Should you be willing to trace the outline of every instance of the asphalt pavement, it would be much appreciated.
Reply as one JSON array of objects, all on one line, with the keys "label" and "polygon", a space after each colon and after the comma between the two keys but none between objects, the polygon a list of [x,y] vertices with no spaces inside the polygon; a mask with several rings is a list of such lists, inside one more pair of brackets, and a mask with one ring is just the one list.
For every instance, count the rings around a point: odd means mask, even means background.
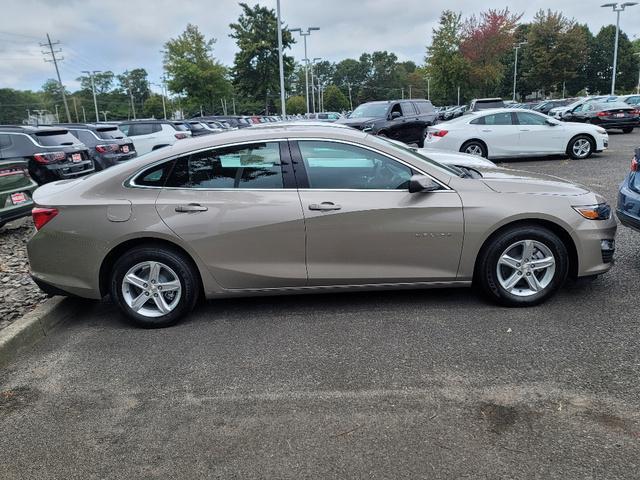
[{"label": "asphalt pavement", "polygon": [[[640,234],[620,226],[614,270],[592,282],[568,285],[546,305],[527,309],[506,309],[487,303],[468,289],[318,295],[225,300],[203,304],[187,321],[167,330],[145,331],[128,326],[109,303],[88,304],[85,313],[34,347],[0,372],[0,478],[210,478],[525,479],[640,479],[640,320],[638,296],[640,275]],[[556,175],[587,185],[615,204],[618,185],[628,171],[634,145],[640,147],[640,133],[610,135],[611,150],[580,162],[561,158],[506,163],[513,167]]]}]

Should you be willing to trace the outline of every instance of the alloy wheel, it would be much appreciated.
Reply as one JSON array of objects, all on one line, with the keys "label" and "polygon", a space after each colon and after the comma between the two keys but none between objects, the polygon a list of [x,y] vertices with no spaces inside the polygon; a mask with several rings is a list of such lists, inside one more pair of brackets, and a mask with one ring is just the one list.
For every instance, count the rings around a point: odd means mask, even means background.
[{"label": "alloy wheel", "polygon": [[465,149],[464,153],[470,154],[473,155],[482,156],[483,152],[481,146],[477,144],[471,144]]},{"label": "alloy wheel", "polygon": [[588,156],[591,151],[591,142],[584,138],[579,138],[573,143],[572,147],[572,151],[577,158],[584,158]]},{"label": "alloy wheel", "polygon": [[179,303],[182,293],[182,286],[176,273],[169,267],[161,262],[151,261],[145,261],[137,264],[128,270],[122,281],[122,295],[127,305],[135,312],[143,316],[152,318],[166,315],[175,309]]},{"label": "alloy wheel", "polygon": [[497,267],[497,279],[503,289],[515,296],[524,297],[535,295],[544,290],[553,280],[556,269],[556,260],[549,247],[538,241],[528,239],[519,241],[509,246],[499,257]]}]

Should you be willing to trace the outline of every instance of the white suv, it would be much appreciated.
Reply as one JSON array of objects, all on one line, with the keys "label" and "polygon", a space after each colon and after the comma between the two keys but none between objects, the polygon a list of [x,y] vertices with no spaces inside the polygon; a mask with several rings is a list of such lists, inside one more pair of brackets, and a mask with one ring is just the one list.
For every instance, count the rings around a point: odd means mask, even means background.
[{"label": "white suv", "polygon": [[135,120],[121,123],[119,126],[120,130],[133,141],[135,148],[139,155],[145,154],[156,149],[174,144],[178,140],[186,138],[191,136],[191,132],[186,128],[184,130],[177,128],[171,121],[157,120]]}]

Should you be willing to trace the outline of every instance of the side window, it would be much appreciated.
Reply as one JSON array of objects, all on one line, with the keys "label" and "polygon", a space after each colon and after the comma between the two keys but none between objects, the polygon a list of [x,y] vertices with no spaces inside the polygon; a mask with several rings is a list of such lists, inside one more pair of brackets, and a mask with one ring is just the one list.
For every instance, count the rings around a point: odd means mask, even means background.
[{"label": "side window", "polygon": [[153,133],[153,124],[147,123],[136,123],[130,125],[128,131],[128,136],[136,136],[147,135]]},{"label": "side window", "polygon": [[152,133],[155,133],[161,131],[162,129],[162,125],[158,123],[154,123],[156,124],[151,124],[152,130],[151,134]]},{"label": "side window", "polygon": [[394,112],[397,112],[401,114],[402,116],[402,111],[399,103],[395,103],[397,104],[394,104],[390,111],[389,115],[391,116]]},{"label": "side window", "polygon": [[260,143],[213,149],[186,156],[177,160],[175,167],[165,187],[181,188],[232,189],[283,189],[283,178],[280,155],[280,145],[276,142]]},{"label": "side window", "polygon": [[434,110],[433,109],[432,105],[428,102],[416,102],[414,105],[416,106],[419,114],[423,114],[430,113]]},{"label": "side window", "polygon": [[504,113],[500,113],[489,115],[484,116],[485,124],[488,125],[512,125],[512,116],[510,112],[506,112]]},{"label": "side window", "polygon": [[120,126],[119,124],[119,129],[123,132],[125,136],[128,136],[128,132],[129,132],[130,125],[122,124]]},{"label": "side window", "polygon": [[74,135],[80,139],[80,141],[86,145],[91,145],[97,142],[96,141],[96,140],[89,131],[79,130]]},{"label": "side window", "polygon": [[546,125],[546,120],[543,116],[530,113],[523,112],[519,112],[515,115],[517,115],[518,121],[520,125]]},{"label": "side window", "polygon": [[11,136],[7,134],[0,134],[0,150],[5,149],[6,149],[12,146],[12,143]]},{"label": "side window", "polygon": [[412,169],[385,156],[364,148],[346,144],[322,141],[300,141],[298,142],[308,176],[310,189],[373,189],[404,190],[408,189],[409,181],[413,173]]},{"label": "side window", "polygon": [[412,103],[408,102],[400,103],[403,115],[404,116],[412,116],[416,115],[416,112],[414,107]]},{"label": "side window", "polygon": [[141,173],[135,178],[134,183],[139,186],[158,187],[163,187],[165,184],[172,170],[175,161],[172,160],[153,167]]},{"label": "side window", "polygon": [[471,121],[470,124],[479,125],[484,125],[485,123],[485,117],[480,117]]}]

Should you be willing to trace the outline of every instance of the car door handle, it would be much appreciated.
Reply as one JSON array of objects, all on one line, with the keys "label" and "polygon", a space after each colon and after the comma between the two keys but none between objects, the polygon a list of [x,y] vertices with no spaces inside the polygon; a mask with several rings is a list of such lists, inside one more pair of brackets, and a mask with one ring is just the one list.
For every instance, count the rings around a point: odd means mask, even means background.
[{"label": "car door handle", "polygon": [[529,129],[520,129],[520,131],[525,132],[527,132],[531,130]]},{"label": "car door handle", "polygon": [[209,209],[208,208],[199,204],[195,203],[191,203],[187,205],[180,205],[175,208],[175,211],[179,213],[184,213],[201,212],[206,211]]},{"label": "car door handle", "polygon": [[308,208],[310,210],[325,211],[329,211],[340,210],[341,208],[342,207],[331,202],[323,202],[319,204],[310,204]]},{"label": "car door handle", "polygon": [[492,132],[492,130],[490,129],[484,129],[480,131],[484,132]]}]

